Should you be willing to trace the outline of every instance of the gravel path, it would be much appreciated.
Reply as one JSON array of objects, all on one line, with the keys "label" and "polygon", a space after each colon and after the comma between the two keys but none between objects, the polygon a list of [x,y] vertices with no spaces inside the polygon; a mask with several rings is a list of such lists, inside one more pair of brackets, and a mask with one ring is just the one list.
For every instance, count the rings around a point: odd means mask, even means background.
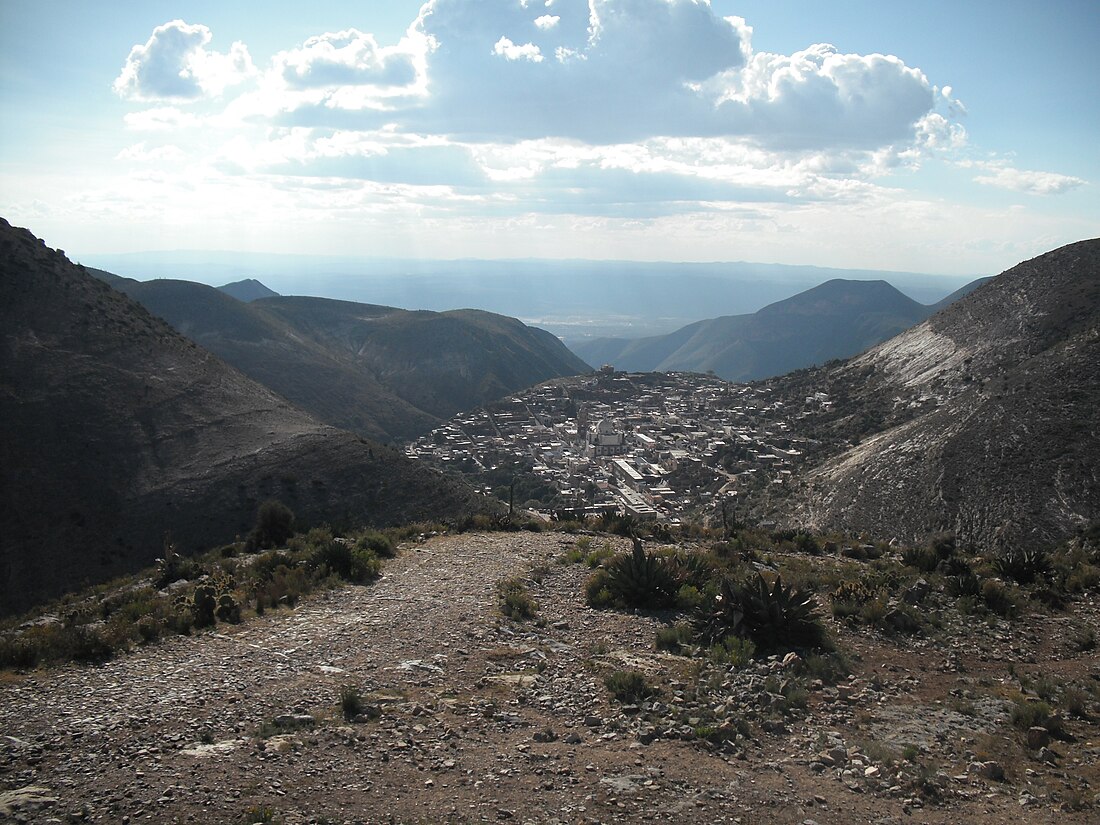
[{"label": "gravel path", "polygon": [[[892,729],[955,737],[950,725],[976,725],[974,717],[928,714],[921,691],[944,681],[942,675],[911,670],[913,652],[895,648],[887,678],[856,678],[842,691],[827,688],[811,698],[810,717],[761,725],[736,750],[709,749],[643,721],[643,713],[611,703],[600,677],[613,668],[638,668],[660,681],[670,720],[690,678],[691,661],[653,650],[659,617],[587,609],[581,592],[588,569],[554,562],[575,540],[562,534],[447,535],[404,550],[370,587],[346,587],[307,599],[295,611],[280,611],[189,638],[176,638],[95,667],[73,667],[0,677],[0,820],[187,823],[562,822],[938,822],[1073,821],[1075,817],[1042,803],[1021,808],[1016,789],[973,777],[956,778],[943,804],[922,808],[842,736],[886,737]],[[495,583],[516,575],[528,577],[530,592],[539,603],[539,622],[514,623],[499,618]],[[731,694],[723,701],[734,714],[775,662],[730,675]],[[340,714],[339,694],[344,685],[356,686],[366,703],[365,715],[349,723]],[[828,770],[817,756],[825,743],[850,755]],[[858,649],[869,659],[889,653],[865,640]]]}]

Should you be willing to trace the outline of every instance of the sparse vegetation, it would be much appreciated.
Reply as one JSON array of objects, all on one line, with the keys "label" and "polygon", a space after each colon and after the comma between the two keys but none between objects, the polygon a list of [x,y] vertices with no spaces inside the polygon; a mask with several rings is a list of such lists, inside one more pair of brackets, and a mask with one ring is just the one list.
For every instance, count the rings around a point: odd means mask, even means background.
[{"label": "sparse vegetation", "polygon": [[518,621],[524,621],[535,617],[538,608],[537,604],[528,593],[525,582],[520,579],[512,578],[501,582],[497,584],[499,608],[501,612],[505,617]]},{"label": "sparse vegetation", "polygon": [[635,670],[624,671],[618,670],[607,674],[604,678],[605,687],[616,700],[625,704],[635,704],[651,696],[656,695],[659,691],[648,683],[643,673]]},{"label": "sparse vegetation", "polygon": [[352,720],[362,712],[363,708],[362,698],[358,688],[353,685],[345,685],[340,688],[339,702],[342,715],[347,720]]},{"label": "sparse vegetation", "polygon": [[379,576],[382,555],[394,555],[393,539],[373,530],[338,538],[329,528],[315,528],[306,533],[288,538],[283,549],[273,549],[242,557],[235,551],[246,549],[248,542],[233,546],[234,552],[227,554],[224,547],[198,557],[181,557],[170,543],[165,546],[165,555],[152,569],[111,587],[99,587],[83,597],[70,597],[64,620],[50,620],[0,633],[0,667],[23,668],[69,661],[100,662],[137,644],[151,644],[169,635],[185,635],[220,624],[236,624],[246,619],[250,611],[258,616],[271,609],[295,606],[308,592],[345,582],[366,583]]}]

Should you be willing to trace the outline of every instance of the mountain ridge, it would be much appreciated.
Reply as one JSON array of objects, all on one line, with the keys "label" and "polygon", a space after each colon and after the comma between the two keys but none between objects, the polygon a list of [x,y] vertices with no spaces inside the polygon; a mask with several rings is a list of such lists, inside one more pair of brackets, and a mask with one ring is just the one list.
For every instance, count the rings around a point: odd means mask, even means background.
[{"label": "mountain ridge", "polygon": [[727,380],[745,381],[765,378],[838,358],[849,357],[927,318],[935,309],[916,302],[885,281],[860,281],[832,279],[784,300],[778,301],[750,314],[704,319],[667,335],[633,340],[607,338],[576,347],[577,353],[591,363],[609,363],[627,371],[710,371]]},{"label": "mountain ridge", "polygon": [[218,286],[219,290],[237,299],[247,303],[261,298],[278,296],[279,294],[254,278],[249,278]]},{"label": "mountain ridge", "polygon": [[112,283],[184,334],[326,423],[383,441],[402,440],[420,435],[450,416],[550,378],[585,372],[591,369],[549,333],[489,312],[462,310],[439,313],[304,296],[266,296],[244,303],[220,290],[193,282],[164,279],[141,281],[121,279]]}]

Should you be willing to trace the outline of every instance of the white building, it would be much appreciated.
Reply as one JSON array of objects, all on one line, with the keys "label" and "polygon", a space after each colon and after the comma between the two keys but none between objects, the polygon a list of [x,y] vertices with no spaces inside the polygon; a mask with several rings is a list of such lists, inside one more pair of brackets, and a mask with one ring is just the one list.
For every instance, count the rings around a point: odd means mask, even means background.
[{"label": "white building", "polygon": [[625,434],[616,430],[613,422],[609,419],[604,419],[599,422],[594,430],[587,432],[587,454],[593,456],[605,456],[622,455],[626,452],[625,439]]}]

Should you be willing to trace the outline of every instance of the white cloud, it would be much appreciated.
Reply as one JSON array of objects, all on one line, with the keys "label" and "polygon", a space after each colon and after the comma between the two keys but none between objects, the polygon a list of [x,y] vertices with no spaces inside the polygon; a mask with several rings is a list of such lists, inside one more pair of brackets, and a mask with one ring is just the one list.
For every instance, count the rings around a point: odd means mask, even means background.
[{"label": "white cloud", "polygon": [[1062,194],[1087,184],[1083,179],[1058,173],[1018,169],[995,162],[980,162],[973,165],[986,170],[986,174],[975,176],[974,181],[981,184],[1027,194],[1050,195]]},{"label": "white cloud", "polygon": [[120,74],[112,86],[121,97],[140,101],[163,100],[192,100],[221,94],[227,87],[239,83],[256,72],[245,44],[236,41],[227,54],[206,49],[213,36],[205,25],[190,25],[178,19],[156,27],[146,44],[133,46]]},{"label": "white cloud", "polygon": [[493,45],[493,54],[504,57],[509,61],[526,60],[537,63],[543,61],[543,56],[539,47],[531,43],[519,45],[515,44],[506,37],[502,37]]},{"label": "white cloud", "polygon": [[298,89],[331,86],[362,85],[391,86],[409,86],[417,77],[415,54],[403,43],[396,47],[381,48],[373,36],[354,29],[333,33],[327,33],[308,39],[301,47],[277,54],[273,61],[275,70],[285,81],[289,87]]},{"label": "white cloud", "polygon": [[[848,54],[822,43],[788,55],[753,52],[751,27],[739,17],[719,18],[705,0],[562,0],[535,2],[486,3],[481,0],[430,0],[396,46],[355,29],[320,34],[274,56],[256,84],[230,100],[221,113],[197,117],[170,105],[126,115],[129,128],[146,131],[204,127],[174,139],[199,166],[204,156],[218,186],[261,183],[339,208],[434,214],[438,220],[573,215],[579,219],[659,221],[668,229],[683,215],[727,226],[765,216],[777,226],[795,225],[798,210],[823,211],[822,202],[858,212],[905,199],[882,181],[914,171],[931,158],[950,158],[966,146],[967,134],[956,117],[965,111],[950,86],[934,87],[920,70],[893,56]],[[202,71],[218,62],[208,29],[175,21],[157,29],[147,45],[135,48],[117,85],[124,96],[188,99],[216,88]],[[982,166],[980,182],[1028,191],[1056,192],[1084,183],[1079,179]],[[125,161],[150,160],[158,150],[139,143],[118,155]]]},{"label": "white cloud", "polygon": [[933,110],[936,96],[921,70],[908,67],[897,56],[842,54],[829,44],[818,44],[789,56],[766,53],[753,54],[746,66],[711,78],[705,86],[715,97],[718,104],[714,126],[719,132],[744,135],[762,144],[778,147],[846,146],[879,147],[914,139],[914,126]]}]

